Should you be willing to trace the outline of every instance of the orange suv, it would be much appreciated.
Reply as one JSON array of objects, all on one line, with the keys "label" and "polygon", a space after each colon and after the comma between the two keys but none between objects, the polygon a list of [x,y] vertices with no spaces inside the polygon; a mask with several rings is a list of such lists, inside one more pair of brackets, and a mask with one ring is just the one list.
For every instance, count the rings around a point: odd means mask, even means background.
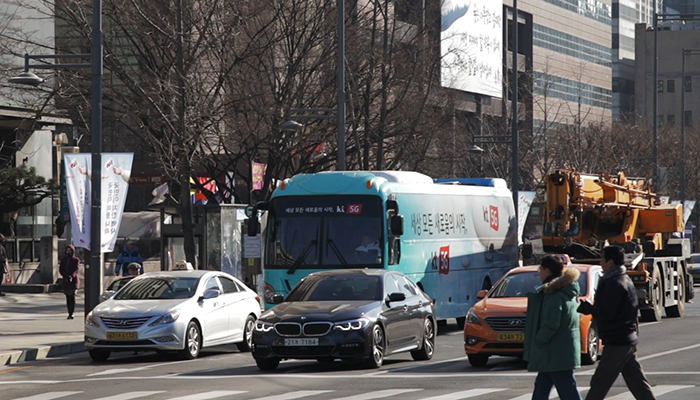
[{"label": "orange suv", "polygon": [[[516,267],[506,273],[489,291],[483,290],[478,293],[479,300],[467,313],[464,328],[465,353],[473,366],[486,366],[490,355],[522,357],[526,319],[527,294],[541,284],[537,270],[538,266]],[[582,358],[582,365],[594,364],[598,357],[601,346],[596,326],[590,315],[580,314],[580,323]],[[601,267],[597,265],[572,264],[571,267],[576,268],[582,273],[578,281],[580,290],[579,300],[587,300],[592,303],[596,287],[603,272]]]}]

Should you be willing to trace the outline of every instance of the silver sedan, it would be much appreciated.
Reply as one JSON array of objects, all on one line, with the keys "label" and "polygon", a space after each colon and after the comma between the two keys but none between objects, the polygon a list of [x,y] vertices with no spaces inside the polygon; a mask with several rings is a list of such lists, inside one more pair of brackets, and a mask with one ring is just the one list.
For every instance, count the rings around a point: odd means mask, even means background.
[{"label": "silver sedan", "polygon": [[242,351],[249,351],[252,344],[252,332],[261,312],[260,300],[257,294],[233,276],[219,271],[187,270],[148,273],[135,278],[121,289],[111,298],[98,305],[85,317],[85,346],[94,361],[106,361],[112,352],[123,351],[177,351],[185,359],[195,359],[202,348],[233,343]]}]

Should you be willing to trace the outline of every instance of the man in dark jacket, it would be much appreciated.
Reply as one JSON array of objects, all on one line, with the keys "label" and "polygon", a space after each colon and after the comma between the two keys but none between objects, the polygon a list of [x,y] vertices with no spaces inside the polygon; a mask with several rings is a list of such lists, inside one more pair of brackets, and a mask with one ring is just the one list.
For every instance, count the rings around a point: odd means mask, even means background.
[{"label": "man in dark jacket", "polygon": [[131,274],[128,269],[128,265],[132,263],[136,263],[140,265],[140,274],[144,273],[142,256],[140,254],[138,248],[134,242],[128,242],[124,247],[120,253],[118,257],[116,262],[115,273],[118,276],[121,270],[122,276],[127,276]]},{"label": "man in dark jacket", "polygon": [[583,301],[577,310],[584,314],[592,314],[597,324],[600,337],[604,345],[603,354],[591,381],[591,387],[585,400],[603,400],[621,372],[630,391],[637,400],[655,400],[654,394],[636,357],[636,345],[638,344],[637,327],[638,300],[636,290],[624,267],[624,252],[619,246],[608,246],[603,249],[601,263],[604,273],[599,282],[593,304]]},{"label": "man in dark jacket", "polygon": [[538,371],[532,396],[533,400],[549,400],[552,386],[556,387],[560,400],[581,400],[577,387],[573,370],[580,367],[581,344],[580,339],[579,316],[576,311],[578,303],[579,286],[577,281],[580,275],[578,269],[569,267],[565,268],[560,258],[553,256],[547,256],[542,259],[538,272],[542,285],[537,287],[534,293],[528,293],[528,303],[526,317],[524,351],[524,359],[528,361],[528,371]]}]

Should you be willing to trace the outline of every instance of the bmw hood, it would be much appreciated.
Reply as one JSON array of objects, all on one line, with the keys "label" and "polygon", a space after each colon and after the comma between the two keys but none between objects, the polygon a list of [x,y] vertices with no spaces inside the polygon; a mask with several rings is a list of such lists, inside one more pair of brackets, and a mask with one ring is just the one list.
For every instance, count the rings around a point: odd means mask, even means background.
[{"label": "bmw hood", "polygon": [[120,300],[110,299],[94,307],[93,315],[100,317],[121,318],[133,318],[147,316],[156,316],[164,314],[186,302],[181,299],[167,300]]},{"label": "bmw hood", "polygon": [[265,312],[260,318],[273,323],[284,321],[293,321],[303,317],[306,321],[320,320],[335,321],[341,321],[365,316],[369,311],[382,307],[377,304],[380,301],[324,301],[320,302],[286,302],[278,305]]}]

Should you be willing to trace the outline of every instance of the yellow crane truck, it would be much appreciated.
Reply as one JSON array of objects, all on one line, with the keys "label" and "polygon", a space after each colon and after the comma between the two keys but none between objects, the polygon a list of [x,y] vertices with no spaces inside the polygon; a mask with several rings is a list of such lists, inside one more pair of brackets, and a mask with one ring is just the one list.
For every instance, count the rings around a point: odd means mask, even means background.
[{"label": "yellow crane truck", "polygon": [[659,321],[664,309],[667,317],[683,317],[685,304],[694,296],[692,277],[687,271],[686,261],[690,253],[690,241],[680,234],[683,230],[683,209],[681,204],[661,204],[656,194],[652,192],[650,182],[642,178],[628,178],[622,171],[614,175],[609,173],[585,174],[572,169],[559,169],[546,176],[546,196],[542,238],[544,251],[548,253],[565,253],[578,262],[599,262],[602,247],[609,244],[619,245],[625,249],[628,273],[635,285],[639,299],[640,321]]}]

